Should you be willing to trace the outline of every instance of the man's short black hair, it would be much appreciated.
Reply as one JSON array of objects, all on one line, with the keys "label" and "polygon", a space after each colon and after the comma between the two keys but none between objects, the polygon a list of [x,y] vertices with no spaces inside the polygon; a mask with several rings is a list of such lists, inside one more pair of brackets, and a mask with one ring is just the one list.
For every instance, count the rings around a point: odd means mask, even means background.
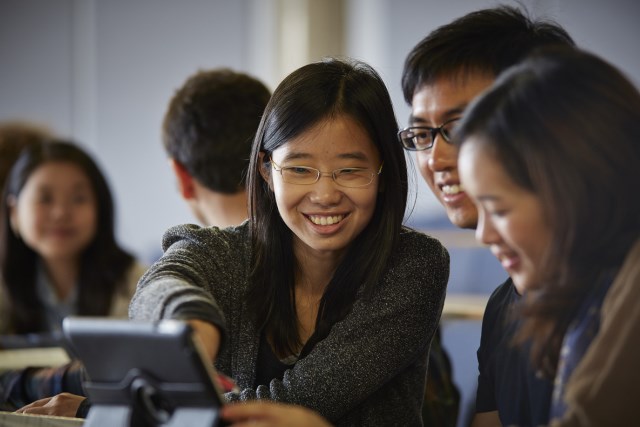
[{"label": "man's short black hair", "polygon": [[455,77],[469,73],[478,73],[492,76],[496,76],[505,69],[517,63],[538,47],[556,44],[574,46],[574,42],[568,33],[558,24],[549,20],[534,20],[518,8],[510,6],[499,6],[472,12],[434,30],[418,43],[407,56],[404,66],[402,81],[402,87],[405,100],[410,105],[416,90],[426,84],[430,84],[440,77],[448,75]]},{"label": "man's short black hair", "polygon": [[262,115],[271,94],[269,89],[259,80],[249,75],[226,68],[199,71],[190,77],[176,92],[171,100],[163,121],[163,142],[168,155],[183,165],[192,177],[211,190],[229,194],[236,193],[244,188],[252,143]]}]

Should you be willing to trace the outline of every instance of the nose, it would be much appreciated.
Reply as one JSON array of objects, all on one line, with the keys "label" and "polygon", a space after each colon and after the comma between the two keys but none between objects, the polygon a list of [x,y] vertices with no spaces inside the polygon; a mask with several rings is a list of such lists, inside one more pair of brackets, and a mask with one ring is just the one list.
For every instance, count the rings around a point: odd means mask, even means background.
[{"label": "nose", "polygon": [[478,224],[475,233],[476,240],[481,243],[487,245],[495,244],[500,242],[500,236],[493,225],[491,221],[487,216],[483,209],[479,209],[478,216]]},{"label": "nose", "polygon": [[59,201],[54,204],[52,211],[52,214],[54,218],[64,218],[68,216],[71,211],[72,207],[71,203],[60,201]]},{"label": "nose", "polygon": [[312,190],[310,194],[310,200],[314,203],[322,205],[334,205],[339,203],[343,193],[338,184],[333,180],[332,173],[321,173],[320,177],[316,183],[312,184]]},{"label": "nose", "polygon": [[445,141],[439,133],[435,137],[433,145],[430,151],[428,161],[427,163],[429,168],[434,172],[443,171],[453,169],[455,169],[457,164],[457,148],[451,144]]}]

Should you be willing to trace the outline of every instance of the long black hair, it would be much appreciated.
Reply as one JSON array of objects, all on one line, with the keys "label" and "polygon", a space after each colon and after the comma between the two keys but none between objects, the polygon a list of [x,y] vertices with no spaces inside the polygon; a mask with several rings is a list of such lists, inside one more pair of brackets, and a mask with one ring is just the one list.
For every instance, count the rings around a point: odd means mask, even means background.
[{"label": "long black hair", "polygon": [[8,201],[10,195],[18,199],[24,186],[33,172],[45,163],[54,162],[70,163],[78,167],[88,177],[97,202],[97,222],[96,233],[93,239],[81,255],[78,289],[78,315],[108,315],[114,294],[126,285],[124,278],[126,272],[133,262],[133,257],[116,243],[114,235],[114,207],[111,193],[104,176],[92,158],[78,146],[69,141],[59,140],[48,140],[26,147],[14,165],[6,183],[2,201],[2,214],[0,232],[0,266],[4,285],[11,302],[9,320],[13,333],[41,332],[43,320],[42,305],[36,294],[36,267],[39,255],[28,246],[13,232],[10,222],[10,207]]},{"label": "long black hair", "polygon": [[350,246],[344,259],[338,267],[321,300],[316,323],[316,331],[302,350],[301,357],[330,332],[331,326],[349,313],[360,290],[366,295],[373,292],[388,264],[391,255],[399,239],[407,198],[407,176],[404,152],[396,141],[397,123],[389,94],[380,76],[369,66],[361,62],[329,58],[322,61],[303,66],[286,77],[276,89],[266,109],[253,145],[249,171],[250,211],[250,229],[253,245],[253,268],[248,295],[248,305],[256,317],[257,327],[263,328],[277,354],[291,354],[300,344],[295,307],[294,274],[296,266],[292,246],[292,233],[279,215],[273,193],[260,174],[261,169],[271,170],[268,166],[270,153],[323,120],[347,114],[365,129],[378,150],[384,165],[374,214],[370,222]]},{"label": "long black hair", "polygon": [[551,375],[555,372],[563,336],[582,301],[605,277],[615,273],[633,244],[640,236],[640,199],[637,187],[640,182],[640,92],[620,71],[595,55],[579,50],[558,47],[541,50],[528,60],[503,74],[492,89],[470,106],[459,126],[457,142],[478,144],[501,163],[510,178],[519,186],[540,198],[546,223],[550,225],[553,238],[539,271],[542,277],[534,290],[528,292],[522,308],[524,323],[520,339],[532,339],[532,356],[536,365]]}]

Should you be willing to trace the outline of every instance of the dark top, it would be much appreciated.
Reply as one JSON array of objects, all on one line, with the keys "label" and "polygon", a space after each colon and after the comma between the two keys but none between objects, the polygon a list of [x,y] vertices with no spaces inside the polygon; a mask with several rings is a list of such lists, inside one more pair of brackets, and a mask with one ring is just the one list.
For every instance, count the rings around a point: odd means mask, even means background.
[{"label": "dark top", "polygon": [[276,356],[264,335],[264,334],[261,335],[256,367],[256,378],[254,388],[262,385],[267,387],[272,379],[282,380],[283,377],[286,370],[293,368],[294,363],[288,364],[284,363]]},{"label": "dark top", "polygon": [[425,426],[451,427],[456,427],[459,413],[460,401],[460,393],[453,380],[453,373],[450,358],[441,341],[441,328],[438,327],[433,339],[429,355],[429,362],[427,374],[427,382],[425,390],[425,396],[422,414],[423,422]]},{"label": "dark top", "polygon": [[510,278],[493,292],[487,304],[483,320],[480,346],[477,353],[479,368],[478,386],[476,402],[476,412],[498,411],[502,425],[516,425],[520,427],[547,425],[549,418],[549,411],[553,387],[552,381],[537,375],[530,362],[529,349],[525,346],[515,346],[511,343],[520,322],[510,318],[510,308],[521,299]]}]

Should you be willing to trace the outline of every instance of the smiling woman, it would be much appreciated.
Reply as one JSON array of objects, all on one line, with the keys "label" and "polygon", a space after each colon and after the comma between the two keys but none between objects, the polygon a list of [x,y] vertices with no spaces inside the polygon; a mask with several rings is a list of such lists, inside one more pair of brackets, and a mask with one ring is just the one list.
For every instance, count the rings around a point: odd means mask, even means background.
[{"label": "smiling woman", "polygon": [[540,266],[546,249],[552,241],[551,225],[546,221],[541,199],[534,193],[515,184],[500,163],[494,156],[482,148],[481,142],[474,141],[469,137],[460,156],[459,166],[462,179],[468,191],[478,204],[478,222],[476,233],[477,240],[490,247],[491,251],[499,260],[512,279],[516,288],[521,295],[529,289],[535,288],[535,284],[539,281]]},{"label": "smiling woman", "polygon": [[[341,260],[349,243],[357,237],[369,222],[374,212],[378,191],[378,176],[375,172],[380,162],[380,154],[367,133],[358,123],[346,116],[324,119],[299,136],[273,151],[270,157],[273,170],[277,170],[277,164],[273,158],[280,159],[280,174],[271,174],[269,166],[261,169],[264,178],[273,190],[280,215],[289,229],[293,231],[293,249],[298,259],[327,259]],[[310,288],[305,291],[319,296],[323,293],[324,283],[317,289]],[[310,165],[334,172],[322,173]],[[301,181],[300,176],[313,178]],[[322,142],[331,140],[331,145]]]},{"label": "smiling woman", "polygon": [[115,240],[112,196],[104,177],[95,163],[84,151],[70,142],[57,140],[45,140],[26,148],[16,162],[8,178],[3,196],[2,225],[0,232],[0,265],[2,276],[0,291],[0,333],[7,334],[46,333],[60,330],[63,317],[71,314],[127,317],[128,302],[143,271],[130,254],[123,250]]},{"label": "smiling woman", "polygon": [[329,59],[299,68],[281,82],[270,99],[254,141],[249,169],[250,219],[240,226],[224,229],[181,226],[170,229],[164,236],[165,254],[140,282],[129,311],[134,319],[182,318],[201,321],[201,336],[213,351],[220,346],[215,360],[218,370],[234,378],[242,390],[225,394],[228,402],[260,399],[305,405],[337,425],[416,425],[420,423],[429,347],[440,317],[448,275],[448,253],[437,240],[402,226],[407,196],[406,164],[402,147],[395,143],[397,125],[387,89],[375,71],[364,63]]},{"label": "smiling woman", "polygon": [[640,200],[637,189],[640,178],[640,91],[615,68],[595,55],[579,50],[557,48],[539,51],[528,60],[501,75],[495,85],[470,106],[462,121],[456,138],[461,145],[459,165],[462,181],[479,208],[478,239],[489,245],[525,296],[523,303],[515,308],[523,321],[518,340],[531,349],[531,355],[538,370],[555,379],[550,415],[551,425],[555,427],[594,425],[625,426],[637,424],[640,347],[640,308]]}]

